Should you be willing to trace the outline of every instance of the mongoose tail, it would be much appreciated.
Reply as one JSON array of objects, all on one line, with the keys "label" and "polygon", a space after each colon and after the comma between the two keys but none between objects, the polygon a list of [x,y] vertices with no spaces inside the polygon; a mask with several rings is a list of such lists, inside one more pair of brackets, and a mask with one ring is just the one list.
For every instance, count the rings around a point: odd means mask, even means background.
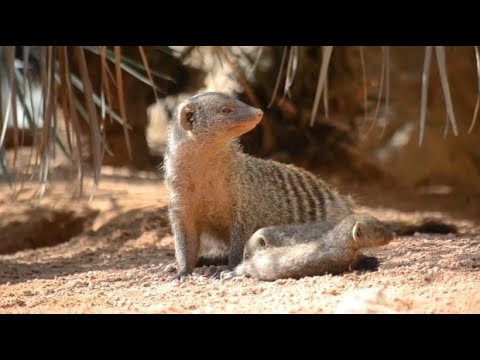
[{"label": "mongoose tail", "polygon": [[385,221],[385,223],[389,229],[394,232],[398,236],[412,236],[416,233],[445,234],[454,234],[458,232],[458,230],[456,226],[452,224],[448,224],[438,219],[432,218],[426,218],[416,224],[413,224],[401,221]]}]

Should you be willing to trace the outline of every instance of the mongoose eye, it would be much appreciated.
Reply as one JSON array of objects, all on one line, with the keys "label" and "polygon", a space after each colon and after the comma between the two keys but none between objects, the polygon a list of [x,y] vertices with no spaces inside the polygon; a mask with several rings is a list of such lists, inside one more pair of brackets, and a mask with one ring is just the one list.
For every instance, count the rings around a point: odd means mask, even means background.
[{"label": "mongoose eye", "polygon": [[232,109],[228,107],[222,107],[221,111],[223,115],[224,114],[228,114],[232,112]]}]

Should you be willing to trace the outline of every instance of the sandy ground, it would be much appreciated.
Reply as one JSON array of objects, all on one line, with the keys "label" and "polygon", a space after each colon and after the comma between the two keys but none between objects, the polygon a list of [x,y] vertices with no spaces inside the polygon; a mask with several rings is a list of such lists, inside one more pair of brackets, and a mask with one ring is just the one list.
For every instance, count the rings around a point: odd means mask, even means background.
[{"label": "sandy ground", "polygon": [[[354,190],[358,200],[369,206],[362,208],[383,219],[417,220],[426,216],[438,216],[459,226],[459,233],[444,235],[419,234],[409,237],[399,237],[387,246],[366,253],[379,259],[378,269],[371,271],[362,270],[335,276],[321,276],[271,282],[263,282],[245,278],[216,279],[213,275],[215,268],[198,268],[193,276],[182,282],[172,280],[173,274],[169,271],[174,260],[173,240],[166,214],[167,191],[158,178],[127,177],[110,173],[104,176],[94,201],[71,202],[72,183],[57,181],[33,212],[31,202],[32,186],[27,184],[16,203],[11,202],[11,192],[5,184],[0,185],[0,243],[7,241],[7,235],[20,240],[33,233],[41,237],[58,236],[53,228],[71,229],[72,218],[81,218],[82,229],[71,240],[55,246],[0,255],[0,313],[288,313],[480,313],[480,195],[420,195],[414,192],[389,195],[375,191],[376,196],[369,195],[364,188]],[[31,235],[27,240],[34,244],[40,240]],[[46,227],[53,232],[41,233]],[[71,216],[56,216],[63,213]]]}]

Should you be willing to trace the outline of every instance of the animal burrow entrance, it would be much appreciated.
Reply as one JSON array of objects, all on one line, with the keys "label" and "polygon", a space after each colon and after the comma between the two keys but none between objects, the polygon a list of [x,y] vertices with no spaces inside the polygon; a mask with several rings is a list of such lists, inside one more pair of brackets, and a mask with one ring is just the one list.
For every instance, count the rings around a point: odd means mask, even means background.
[{"label": "animal burrow entrance", "polygon": [[0,254],[9,254],[28,249],[33,249],[56,245],[68,241],[73,237],[91,228],[94,220],[99,212],[88,208],[84,208],[80,210],[54,209],[43,207],[28,207],[12,205],[11,213],[3,212],[0,221]]}]

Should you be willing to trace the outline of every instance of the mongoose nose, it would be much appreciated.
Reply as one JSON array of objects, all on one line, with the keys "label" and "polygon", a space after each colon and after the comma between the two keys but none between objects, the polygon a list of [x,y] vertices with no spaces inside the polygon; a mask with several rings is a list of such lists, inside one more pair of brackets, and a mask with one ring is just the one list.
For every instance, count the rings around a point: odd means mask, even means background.
[{"label": "mongoose nose", "polygon": [[257,108],[256,113],[258,117],[262,117],[263,115],[263,111],[259,109],[258,110]]}]

